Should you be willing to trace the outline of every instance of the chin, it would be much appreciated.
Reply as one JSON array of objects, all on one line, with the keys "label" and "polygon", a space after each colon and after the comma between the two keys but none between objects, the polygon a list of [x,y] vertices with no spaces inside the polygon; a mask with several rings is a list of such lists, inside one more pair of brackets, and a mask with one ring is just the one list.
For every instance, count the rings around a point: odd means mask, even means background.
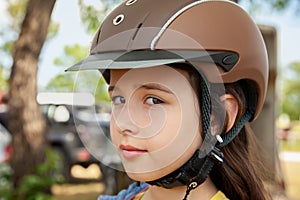
[{"label": "chin", "polygon": [[161,178],[175,171],[182,166],[192,157],[194,153],[199,147],[198,139],[197,142],[191,145],[180,155],[171,158],[171,156],[167,156],[170,151],[162,152],[156,155],[152,154],[153,155],[146,154],[137,158],[133,161],[123,160],[123,165],[128,176],[132,179],[138,181],[144,182],[156,180]]},{"label": "chin", "polygon": [[172,172],[167,173],[163,173],[163,171],[157,171],[155,172],[151,172],[137,173],[127,172],[127,175],[132,179],[136,181],[144,182],[151,181],[158,179]]},{"label": "chin", "polygon": [[127,171],[125,166],[125,171],[126,171],[128,176],[132,179],[136,181],[144,182],[156,180],[165,176],[173,172],[182,166],[186,161],[180,159],[175,162],[169,165],[162,168],[150,171],[142,171],[143,169],[139,172],[137,172],[138,168],[134,171]]}]

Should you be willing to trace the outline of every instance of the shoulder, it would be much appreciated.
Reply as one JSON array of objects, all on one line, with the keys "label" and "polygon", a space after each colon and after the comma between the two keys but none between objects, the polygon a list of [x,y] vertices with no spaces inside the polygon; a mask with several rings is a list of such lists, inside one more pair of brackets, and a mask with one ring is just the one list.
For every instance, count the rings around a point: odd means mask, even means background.
[{"label": "shoulder", "polygon": [[127,200],[134,199],[138,194],[143,192],[143,191],[147,190],[149,186],[148,184],[143,182],[139,184],[135,182],[130,185],[129,185],[128,189],[123,190],[119,192],[116,196],[108,196],[102,195],[98,197],[98,200]]},{"label": "shoulder", "polygon": [[229,200],[225,195],[223,192],[219,191],[210,199],[213,200]]}]

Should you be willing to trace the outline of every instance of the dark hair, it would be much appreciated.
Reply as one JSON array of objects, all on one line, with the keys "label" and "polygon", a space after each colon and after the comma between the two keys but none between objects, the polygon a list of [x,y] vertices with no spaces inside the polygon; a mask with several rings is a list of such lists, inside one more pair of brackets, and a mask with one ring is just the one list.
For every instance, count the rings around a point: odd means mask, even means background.
[{"label": "dark hair", "polygon": [[[249,124],[246,124],[235,138],[227,145],[220,149],[224,155],[224,162],[215,166],[210,174],[211,179],[217,188],[223,192],[228,199],[251,200],[266,200],[271,199],[271,197],[265,186],[266,181],[271,177],[269,171],[265,169],[265,168],[261,161],[262,159],[262,152],[254,134],[251,130]],[[225,84],[225,92],[232,95],[237,99],[239,107],[238,116],[237,114],[236,123],[243,115],[247,108],[247,101],[243,89],[243,81],[235,83]],[[201,82],[203,80],[198,71],[193,67],[187,64],[181,64],[171,64],[170,66],[176,69],[187,71],[189,75],[189,80],[197,95],[199,100],[200,109],[202,109],[200,104],[201,98],[202,88],[200,88]],[[211,112],[226,113],[220,99],[220,94],[213,91],[211,93],[211,106],[212,104]],[[223,115],[215,114],[214,119],[215,121],[210,123],[217,123],[219,127],[219,132],[224,135],[226,130],[227,120],[227,116],[225,116],[225,121]]]},{"label": "dark hair", "polygon": [[[221,149],[224,155],[224,162],[220,165],[216,165],[212,171],[210,176],[217,188],[224,192],[229,199],[252,200],[252,199],[259,200],[264,200],[271,199],[271,197],[265,186],[266,182],[270,177],[269,172],[262,163],[262,156],[263,152],[254,134],[251,130],[250,125],[246,124],[235,138],[227,145]],[[239,112],[236,121],[240,119],[246,110],[246,101],[242,87],[242,83],[234,83],[232,84],[225,84],[226,93],[232,94],[237,99],[239,106]],[[219,101],[219,97],[213,100],[215,101]],[[222,134],[226,134],[223,128]]]}]

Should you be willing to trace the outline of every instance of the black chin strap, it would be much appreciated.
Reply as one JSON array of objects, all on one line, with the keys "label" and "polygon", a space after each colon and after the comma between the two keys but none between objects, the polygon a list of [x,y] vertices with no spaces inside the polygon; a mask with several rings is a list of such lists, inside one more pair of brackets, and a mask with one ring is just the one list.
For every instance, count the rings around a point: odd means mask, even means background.
[{"label": "black chin strap", "polygon": [[206,156],[201,158],[201,153],[198,149],[194,154],[189,160],[189,161],[175,171],[159,179],[152,181],[148,181],[149,184],[158,186],[163,187],[168,189],[173,188],[177,186],[183,186],[183,185],[187,186],[185,197],[183,199],[185,200],[189,194],[191,190],[195,189],[197,187],[205,181],[209,175],[215,163],[223,163],[223,154],[217,147],[213,147],[215,148]]},{"label": "black chin strap", "polygon": [[184,197],[183,200],[186,200],[188,195],[189,195],[190,191],[194,189],[204,182],[208,177],[215,163],[222,163],[223,161],[223,153],[216,147],[206,156],[208,157],[203,158],[204,160],[201,168],[197,175],[190,179],[190,180],[188,184],[185,185],[187,185],[187,189]]}]

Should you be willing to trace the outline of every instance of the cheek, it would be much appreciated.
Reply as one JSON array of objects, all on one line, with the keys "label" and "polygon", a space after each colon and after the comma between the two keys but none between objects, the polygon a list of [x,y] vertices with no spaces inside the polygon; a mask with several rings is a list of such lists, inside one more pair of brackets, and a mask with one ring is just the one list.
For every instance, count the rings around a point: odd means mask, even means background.
[{"label": "cheek", "polygon": [[[136,162],[125,162],[125,168],[130,177],[136,180],[145,181],[153,180],[159,178],[172,172],[177,169],[185,163],[194,153],[201,143],[201,138],[198,127],[185,115],[182,116],[181,113],[179,115],[174,112],[168,112],[168,117],[166,121],[165,125],[158,134],[153,137],[149,138],[146,142],[149,152],[150,153],[137,159]],[[192,115],[191,117],[196,121],[199,117]]]},{"label": "cheek", "polygon": [[114,145],[116,146],[120,145],[118,143],[120,134],[117,133],[117,128],[115,120],[112,118],[111,117],[110,126],[110,133],[111,139]]},{"label": "cheek", "polygon": [[165,121],[158,134],[151,138],[149,138],[148,143],[149,147],[149,151],[157,151],[171,144],[174,139],[178,134],[180,130],[182,118],[178,111],[175,109],[171,110],[165,112],[166,116],[168,116],[165,120]]},{"label": "cheek", "polygon": [[190,145],[193,143],[192,151],[196,150],[194,149],[195,145],[198,146],[202,143],[199,110],[195,101],[192,101],[190,97],[188,100],[184,99],[186,101],[181,101],[182,103],[172,107],[164,110],[164,124],[158,123],[161,127],[159,133],[154,135],[154,137],[149,138],[148,143],[148,149],[151,151],[157,151],[161,150],[165,148],[177,149],[181,148],[181,151],[185,151],[190,149]]}]

